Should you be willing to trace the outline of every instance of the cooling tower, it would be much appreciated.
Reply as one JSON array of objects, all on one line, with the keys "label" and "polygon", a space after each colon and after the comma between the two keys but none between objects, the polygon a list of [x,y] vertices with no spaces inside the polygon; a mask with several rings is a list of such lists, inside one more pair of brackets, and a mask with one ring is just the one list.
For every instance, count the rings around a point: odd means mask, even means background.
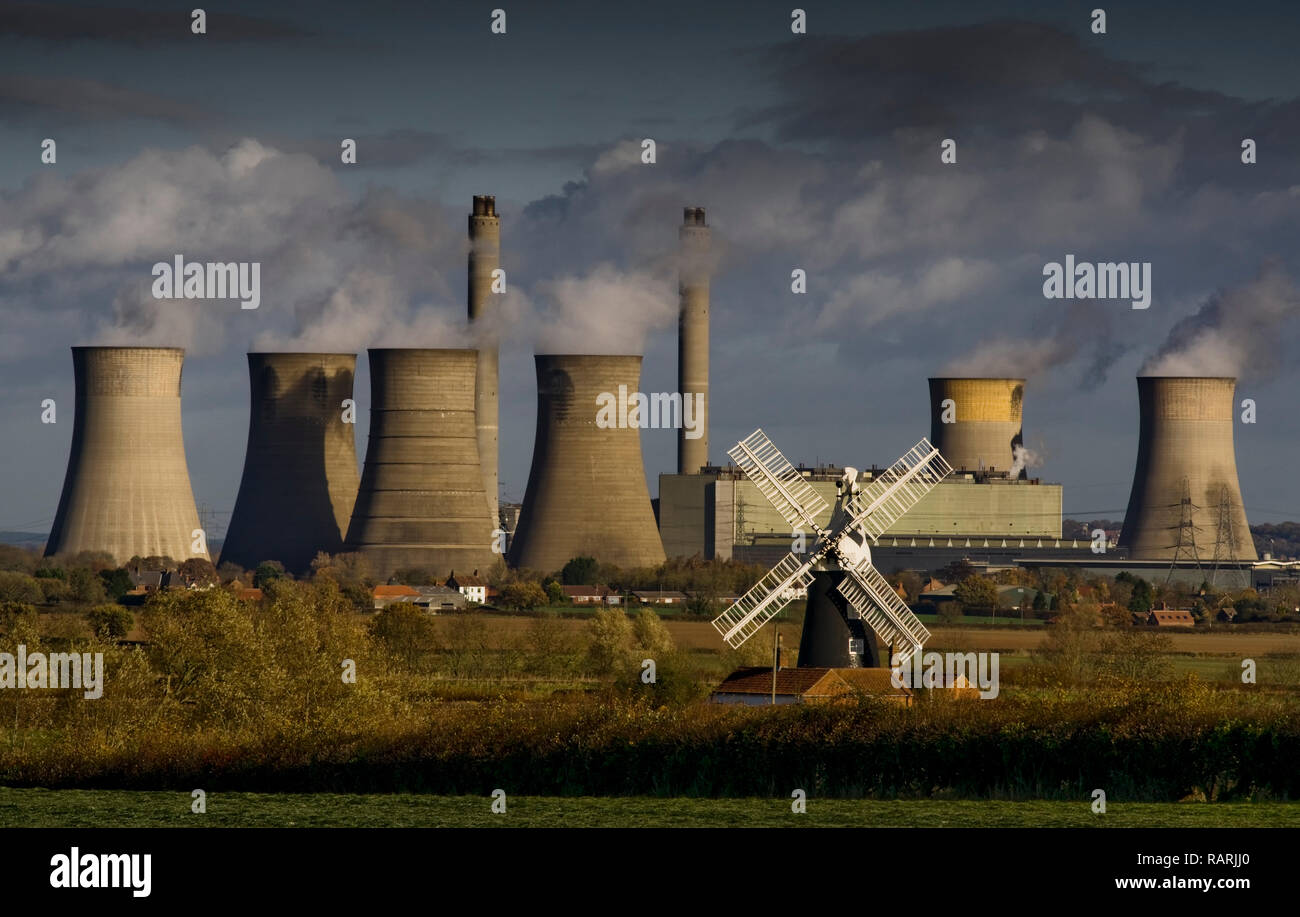
[{"label": "cooling tower", "polygon": [[681,264],[679,285],[680,303],[678,344],[679,368],[678,390],[682,396],[685,411],[688,395],[703,395],[702,416],[696,418],[702,435],[697,438],[687,438],[684,423],[678,433],[678,474],[697,474],[708,462],[709,327],[710,282],[708,268],[712,232],[706,224],[704,208],[688,208],[684,211],[684,223],[679,231]]},{"label": "cooling tower", "polygon": [[373,574],[383,581],[397,569],[422,568],[442,578],[457,570],[489,569],[498,555],[492,552],[492,533],[496,526],[489,514],[477,444],[475,404],[477,354],[474,350],[369,349],[372,392],[369,437],[360,485],[344,548],[367,555]]},{"label": "cooling tower", "polygon": [[1022,444],[1022,410],[1025,380],[1012,378],[930,378],[931,424],[931,441],[954,469],[977,470],[981,468],[1006,471],[1013,465],[1013,448]]},{"label": "cooling tower", "polygon": [[1218,557],[1253,560],[1257,558],[1241,496],[1235,461],[1233,425],[1235,378],[1166,377],[1141,376],[1137,378],[1140,410],[1139,444],[1135,476],[1119,542],[1136,559],[1198,559],[1205,562]]},{"label": "cooling tower", "polygon": [[113,347],[74,347],[75,417],[71,450],[61,498],[45,554],[104,551],[123,564],[134,556],[167,556],[179,562],[196,556],[208,559],[207,551],[193,552],[194,532],[200,527],[186,462],[181,421],[181,381],[184,350],[173,348]]},{"label": "cooling tower", "polygon": [[641,356],[539,355],[535,357],[538,383],[538,414],[533,457],[524,503],[510,552],[511,565],[550,572],[560,569],[571,558],[584,555],[625,568],[657,565],[666,560],[646,485],[638,427],[619,424],[627,415],[617,407],[605,412],[610,424],[597,426],[598,395],[618,397],[621,384],[628,395],[638,392]]},{"label": "cooling tower", "polygon": [[248,353],[251,399],[248,441],[243,475],[220,559],[251,570],[264,560],[278,560],[295,575],[308,571],[317,552],[340,553],[359,485],[353,424],[344,422],[344,401],[352,399],[356,356],[352,354]]},{"label": "cooling tower", "polygon": [[[476,330],[480,336],[476,377],[475,402],[478,446],[489,513],[495,528],[498,518],[499,407],[498,402],[499,368],[495,333],[489,321]],[[495,198],[491,196],[475,196],[468,220],[470,245],[468,279],[468,313],[471,323],[477,323],[489,309],[492,296],[492,273],[500,265],[500,222],[495,210]]]}]

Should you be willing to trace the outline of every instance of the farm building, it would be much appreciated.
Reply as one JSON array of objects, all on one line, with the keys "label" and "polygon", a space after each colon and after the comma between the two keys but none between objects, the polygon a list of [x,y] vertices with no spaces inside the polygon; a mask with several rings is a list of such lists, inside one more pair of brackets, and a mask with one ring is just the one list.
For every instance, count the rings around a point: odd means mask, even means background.
[{"label": "farm building", "polygon": [[1158,627],[1183,627],[1190,628],[1195,626],[1195,620],[1190,610],[1162,608],[1150,611],[1147,620],[1148,625]]},{"label": "farm building", "polygon": [[413,587],[399,584],[381,584],[374,587],[372,594],[375,610],[381,610],[396,602],[412,602],[419,598],[420,592]]}]

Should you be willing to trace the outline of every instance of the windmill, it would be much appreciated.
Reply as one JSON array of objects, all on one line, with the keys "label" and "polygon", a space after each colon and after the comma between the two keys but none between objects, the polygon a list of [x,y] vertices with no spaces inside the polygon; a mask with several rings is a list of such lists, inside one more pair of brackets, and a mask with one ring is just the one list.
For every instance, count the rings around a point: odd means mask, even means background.
[{"label": "windmill", "polygon": [[712,623],[732,648],[740,646],[805,590],[808,598],[798,666],[858,667],[879,665],[874,644],[867,627],[894,651],[900,666],[923,647],[930,634],[871,562],[870,545],[952,471],[951,466],[925,438],[863,488],[859,485],[857,469],[847,468],[837,487],[837,502],[825,529],[816,522],[829,505],[759,428],[727,453],[795,531],[814,534],[812,548],[803,560],[792,552],[778,563]]}]

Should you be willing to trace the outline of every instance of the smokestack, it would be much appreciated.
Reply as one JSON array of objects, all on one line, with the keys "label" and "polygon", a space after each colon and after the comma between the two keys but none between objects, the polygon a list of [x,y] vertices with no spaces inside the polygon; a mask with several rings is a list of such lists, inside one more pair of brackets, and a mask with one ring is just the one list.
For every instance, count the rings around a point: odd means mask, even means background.
[{"label": "smokestack", "polygon": [[1136,559],[1214,559],[1218,545],[1220,558],[1257,559],[1241,495],[1236,468],[1233,431],[1235,379],[1228,377],[1171,377],[1141,376],[1137,378],[1140,412],[1139,446],[1134,481],[1119,542]]},{"label": "smokestack", "polygon": [[700,419],[701,437],[687,440],[685,425],[678,430],[678,474],[695,474],[708,463],[709,328],[710,281],[708,266],[711,244],[711,231],[705,222],[705,209],[697,207],[686,207],[684,213],[684,222],[679,231],[681,265],[679,284],[680,305],[679,328],[679,388],[684,406],[690,394],[703,394],[703,415]]},{"label": "smokestack", "polygon": [[457,570],[489,569],[497,556],[492,551],[493,520],[489,518],[478,451],[475,418],[475,384],[477,357],[475,350],[369,349],[372,393],[369,438],[359,491],[345,542],[345,549],[367,555],[376,578],[386,579],[397,569],[423,568],[442,578]]},{"label": "smokestack", "polygon": [[[499,461],[498,350],[495,338],[489,328],[481,328],[475,395],[478,450],[482,466],[483,484],[493,528],[498,524],[498,465]],[[470,245],[468,277],[468,315],[472,324],[487,312],[492,296],[492,273],[500,265],[500,222],[496,213],[494,196],[476,195],[473,199],[473,208],[468,220]]]},{"label": "smokestack", "polygon": [[550,572],[559,569],[574,556],[589,556],[624,568],[654,566],[666,560],[647,489],[638,426],[617,426],[617,409],[613,410],[615,426],[597,427],[598,397],[605,393],[617,399],[621,384],[629,394],[638,392],[641,355],[537,355],[538,411],[534,451],[525,500],[510,552],[511,565]]},{"label": "smokestack", "polygon": [[248,353],[251,399],[248,443],[242,480],[220,558],[250,570],[264,560],[279,560],[295,576],[307,572],[317,552],[340,553],[359,485],[353,424],[343,422],[344,400],[352,399],[356,354]]},{"label": "smokestack", "polygon": [[187,468],[181,421],[181,381],[184,350],[177,348],[113,347],[72,347],[75,382],[75,418],[71,450],[62,494],[45,554],[106,551],[121,565],[132,557],[167,556],[179,562],[194,557],[208,558],[208,552],[193,552],[194,532],[200,525]]},{"label": "smokestack", "polygon": [[977,470],[981,468],[1007,471],[1012,468],[1015,448],[1022,445],[1022,412],[1025,380],[1014,378],[929,378],[931,410],[931,442],[954,469]]}]

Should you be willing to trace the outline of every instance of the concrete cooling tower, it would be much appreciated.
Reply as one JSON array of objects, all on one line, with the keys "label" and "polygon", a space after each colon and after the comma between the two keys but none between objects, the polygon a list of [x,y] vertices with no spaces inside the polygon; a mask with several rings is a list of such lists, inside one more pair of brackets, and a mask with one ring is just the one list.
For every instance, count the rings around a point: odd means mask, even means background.
[{"label": "concrete cooling tower", "polygon": [[642,357],[633,355],[539,355],[535,357],[538,386],[538,414],[533,457],[524,503],[510,553],[511,565],[549,572],[558,570],[571,558],[584,555],[625,568],[657,565],[666,560],[646,484],[638,427],[626,425],[597,426],[598,396],[608,394],[617,397],[621,384],[629,394],[638,392]]},{"label": "concrete cooling tower", "polygon": [[345,550],[360,552],[369,559],[372,573],[382,581],[398,569],[421,568],[443,578],[453,571],[488,570],[499,555],[492,553],[494,521],[489,514],[477,444],[475,405],[477,353],[473,350],[371,349],[369,355],[372,391],[369,437],[359,491],[345,542]]},{"label": "concrete cooling tower", "polygon": [[[493,332],[490,325],[477,329],[481,336],[476,374],[476,390],[475,399],[478,448],[483,471],[484,487],[491,518],[495,524],[498,518],[499,407],[498,400],[499,377],[498,350]],[[495,210],[495,198],[491,196],[475,196],[468,222],[470,245],[468,276],[468,315],[471,323],[479,323],[489,311],[492,299],[492,274],[500,265],[500,221]]]},{"label": "concrete cooling tower", "polygon": [[356,358],[354,354],[248,353],[251,399],[248,441],[243,475],[220,559],[251,570],[264,560],[278,560],[295,575],[307,572],[317,552],[340,553],[359,485],[353,424],[343,422],[344,400],[352,399]]},{"label": "concrete cooling tower", "polygon": [[1140,413],[1139,446],[1134,481],[1119,542],[1136,559],[1196,559],[1207,561],[1217,557],[1250,560],[1257,558],[1242,500],[1235,462],[1233,423],[1235,378],[1167,377],[1142,376],[1137,378]]},{"label": "concrete cooling tower", "polygon": [[208,559],[207,551],[193,552],[194,533],[200,526],[187,467],[182,430],[181,405],[182,349],[131,347],[74,347],[75,417],[71,450],[61,498],[45,554],[106,551],[121,565],[134,556],[167,556],[179,562],[196,556]]},{"label": "concrete cooling tower", "polygon": [[685,424],[678,430],[678,474],[697,474],[708,461],[709,330],[710,280],[708,266],[711,242],[711,231],[706,224],[704,208],[685,208],[683,225],[679,231],[681,264],[679,285],[680,303],[678,345],[678,390],[682,395],[684,406],[688,395],[703,395],[703,416],[697,419],[702,436],[688,439]]},{"label": "concrete cooling tower", "polygon": [[930,378],[931,424],[931,442],[955,470],[1007,470],[1013,465],[1013,448],[1022,444],[1022,411],[1025,380],[1010,378]]}]

